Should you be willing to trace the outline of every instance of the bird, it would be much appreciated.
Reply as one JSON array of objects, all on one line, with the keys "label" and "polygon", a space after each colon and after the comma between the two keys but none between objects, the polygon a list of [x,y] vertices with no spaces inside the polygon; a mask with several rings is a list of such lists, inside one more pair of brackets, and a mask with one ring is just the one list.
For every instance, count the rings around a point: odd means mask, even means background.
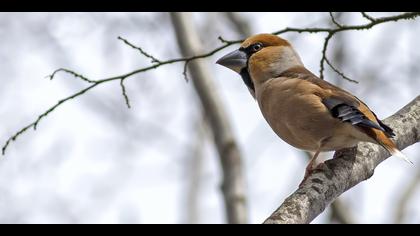
[{"label": "bird", "polygon": [[392,155],[399,157],[408,162],[412,163],[397,147],[391,139],[395,134],[391,127],[383,123],[369,107],[361,100],[349,92],[321,79],[306,68],[298,54],[289,41],[276,35],[263,33],[252,36],[244,40],[238,49],[218,59],[216,63],[232,70],[239,74],[251,94],[257,102],[263,116],[271,128],[280,138],[293,147],[315,153],[306,166],[304,178],[301,183],[317,168],[317,158],[320,152],[333,151],[356,146],[360,142],[369,142],[382,146]]}]

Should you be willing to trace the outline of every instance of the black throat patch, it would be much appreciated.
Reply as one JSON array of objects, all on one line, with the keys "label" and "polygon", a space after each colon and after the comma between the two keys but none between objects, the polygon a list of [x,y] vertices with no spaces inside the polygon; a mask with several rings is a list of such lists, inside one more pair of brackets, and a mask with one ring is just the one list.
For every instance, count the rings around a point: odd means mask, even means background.
[{"label": "black throat patch", "polygon": [[248,71],[248,67],[244,67],[246,68],[243,68],[240,72],[241,77],[244,82],[248,88],[254,92],[255,94],[255,90],[254,83],[252,81]]},{"label": "black throat patch", "polygon": [[240,71],[240,76],[241,74],[242,79],[248,88],[254,93],[255,93],[255,87],[250,75],[248,71],[248,65],[249,59],[257,50],[254,49],[254,46],[259,45],[262,47],[262,45],[261,43],[257,43],[249,46],[246,48],[242,48],[242,47],[238,50],[245,52],[247,56],[247,66]]}]

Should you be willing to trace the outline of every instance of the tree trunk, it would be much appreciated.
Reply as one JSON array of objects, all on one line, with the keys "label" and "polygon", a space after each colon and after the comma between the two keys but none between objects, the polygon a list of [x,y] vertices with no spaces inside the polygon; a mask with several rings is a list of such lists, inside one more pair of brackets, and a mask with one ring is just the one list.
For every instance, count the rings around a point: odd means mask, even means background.
[{"label": "tree trunk", "polygon": [[[245,193],[245,180],[242,171],[241,155],[236,143],[230,123],[227,115],[220,99],[221,97],[217,92],[217,88],[213,82],[210,71],[206,65],[204,60],[194,60],[188,64],[192,77],[193,84],[196,90],[209,122],[220,159],[223,172],[223,183],[222,187],[228,223],[247,223],[247,213]],[[171,16],[175,31],[177,40],[183,55],[188,56],[197,55],[203,52],[198,34],[192,23],[193,19],[189,13],[171,13]]]}]

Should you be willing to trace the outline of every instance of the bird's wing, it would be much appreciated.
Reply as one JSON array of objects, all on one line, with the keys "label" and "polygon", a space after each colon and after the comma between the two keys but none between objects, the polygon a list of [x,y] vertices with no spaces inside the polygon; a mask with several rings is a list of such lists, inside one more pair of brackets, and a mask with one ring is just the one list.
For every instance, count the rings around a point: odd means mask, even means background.
[{"label": "bird's wing", "polygon": [[[322,99],[323,104],[327,107],[333,117],[339,119],[344,122],[348,122],[352,124],[352,125],[371,128],[377,129],[386,132],[385,128],[382,127],[376,119],[370,119],[369,116],[371,114],[366,114],[366,109],[359,109],[361,103],[358,107],[355,102],[351,103],[350,104],[340,97],[334,96]],[[368,112],[371,113],[373,112]]]},{"label": "bird's wing", "polygon": [[314,84],[320,88],[320,89],[316,91],[316,95],[320,97],[322,102],[330,112],[333,117],[339,119],[344,122],[348,122],[355,126],[360,128],[367,133],[372,133],[371,129],[381,131],[388,137],[392,137],[395,135],[392,129],[379,120],[375,114],[370,110],[368,106],[359,99],[348,92],[319,78],[304,67],[295,67],[284,72],[279,76],[283,76],[293,78],[298,78]]},{"label": "bird's wing", "polygon": [[[376,115],[373,111],[369,110],[373,115],[374,117],[374,121],[375,119],[378,123],[385,131],[384,131],[387,136],[390,137],[394,137],[395,135],[394,131],[390,127],[385,124],[379,119],[378,119]],[[362,105],[368,109],[369,109],[366,104],[362,101],[360,99],[356,98],[361,104],[362,102]]]},{"label": "bird's wing", "polygon": [[331,116],[344,122],[349,122],[356,128],[370,137],[390,152],[391,154],[399,157],[410,163],[412,163],[405,155],[401,153],[395,143],[390,138],[395,135],[392,129],[379,120],[375,114],[370,110],[368,106],[359,99],[348,92],[325,81],[319,78],[308,70],[302,67],[296,67],[282,73],[280,76],[291,78],[298,78],[311,83],[317,86],[312,86],[306,85],[306,91],[310,91],[314,95],[319,98],[322,104],[327,108],[331,115]]},{"label": "bird's wing", "polygon": [[344,122],[349,122],[353,125],[362,128],[371,128],[379,130],[383,132],[387,137],[391,137],[395,136],[395,135],[392,129],[377,118],[376,114],[372,111],[370,109],[366,104],[356,97],[344,90],[316,77],[312,77],[311,81],[329,92],[324,94],[322,98],[322,102],[328,109],[331,113],[332,116]]}]

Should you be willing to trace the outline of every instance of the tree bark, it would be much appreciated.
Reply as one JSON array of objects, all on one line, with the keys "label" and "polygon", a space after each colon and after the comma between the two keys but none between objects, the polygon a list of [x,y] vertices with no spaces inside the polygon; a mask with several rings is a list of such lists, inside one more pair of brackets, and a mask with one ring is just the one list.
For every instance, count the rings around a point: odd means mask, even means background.
[{"label": "tree bark", "polygon": [[[209,122],[220,159],[223,172],[223,183],[222,187],[228,223],[247,223],[247,213],[245,193],[245,180],[242,171],[241,155],[235,140],[231,126],[228,117],[220,99],[217,88],[213,82],[211,74],[203,60],[198,59],[190,62],[188,65],[191,72],[193,84],[199,97]],[[171,17],[175,31],[177,40],[183,55],[188,56],[198,55],[203,52],[198,34],[195,29],[192,23],[193,20],[190,13],[171,13]]]},{"label": "tree bark", "polygon": [[[341,150],[336,152],[333,159],[327,161],[319,166],[306,180],[303,185],[284,201],[281,205],[264,223],[269,224],[275,224],[294,223],[298,224],[309,223],[317,216],[335,199],[343,193],[359,183],[369,178],[373,175],[375,167],[390,156],[386,150],[377,145],[369,143],[360,143],[357,147]],[[383,121],[395,130],[396,136],[394,140],[401,150],[419,141],[420,139],[420,95],[411,102],[395,114]]]},{"label": "tree bark", "polygon": [[[330,208],[331,213],[330,222],[331,223],[335,222],[343,224],[355,224],[356,222],[354,219],[353,214],[347,205],[342,199],[338,197],[331,203]],[[307,157],[308,161],[312,158],[313,153],[308,152],[303,150],[303,154]]]}]

